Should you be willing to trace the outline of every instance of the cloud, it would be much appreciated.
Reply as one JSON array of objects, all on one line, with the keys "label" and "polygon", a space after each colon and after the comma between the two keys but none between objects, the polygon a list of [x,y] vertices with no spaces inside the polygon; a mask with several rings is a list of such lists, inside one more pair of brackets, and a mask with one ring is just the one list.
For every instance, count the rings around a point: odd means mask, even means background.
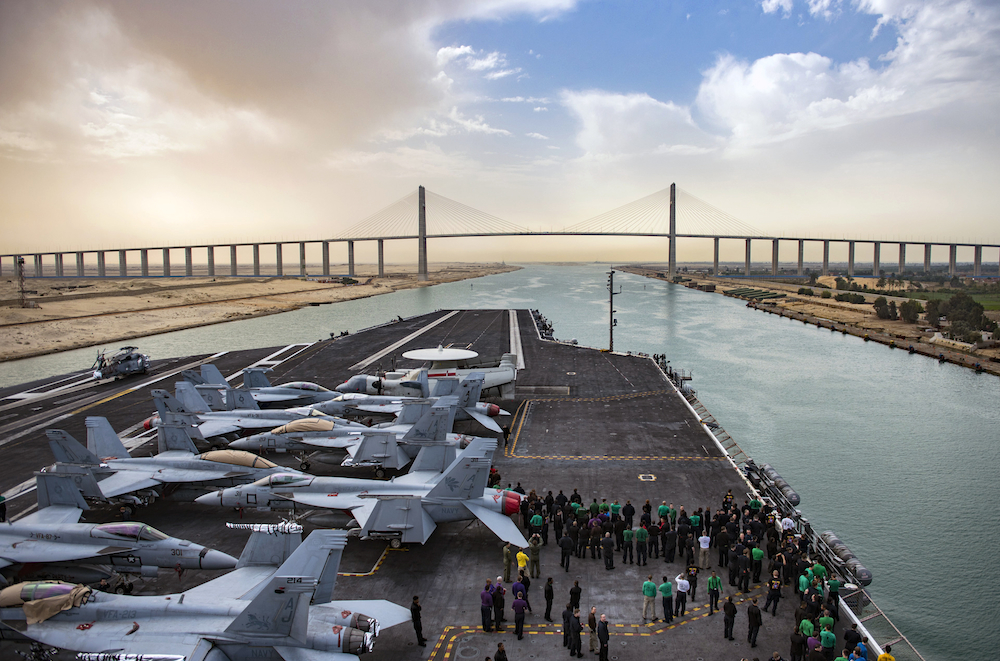
[{"label": "cloud", "polygon": [[547,112],[549,108],[545,107],[534,107],[533,110],[535,112]]},{"label": "cloud", "polygon": [[529,132],[531,133],[524,134],[528,137],[529,137],[540,140],[548,140],[550,139],[546,136],[542,134],[534,132]]},{"label": "cloud", "polygon": [[453,107],[448,116],[456,125],[471,133],[478,133],[509,136],[512,135],[509,131],[489,126],[482,115],[478,115],[471,118],[466,118],[458,111],[457,107]]},{"label": "cloud", "polygon": [[762,10],[766,13],[774,13],[780,9],[786,17],[790,16],[793,5],[793,0],[762,0],[761,3]]},{"label": "cloud", "polygon": [[464,46],[450,47],[442,47],[437,52],[437,66],[443,66],[464,55],[472,55],[475,51],[471,46],[463,45]]},{"label": "cloud", "polygon": [[482,71],[492,69],[505,64],[507,60],[498,52],[494,51],[485,55],[480,58],[470,57],[465,59],[467,69],[473,71]]},{"label": "cloud", "polygon": [[520,68],[514,68],[512,69],[504,69],[490,72],[483,77],[489,80],[494,80],[506,77],[515,74],[519,73],[523,70]]},{"label": "cloud", "polygon": [[599,90],[580,92],[564,91],[561,97],[562,102],[578,120],[580,125],[576,140],[578,146],[588,154],[624,155],[646,153],[679,145],[693,145],[705,148],[711,147],[712,139],[696,126],[687,108],[654,99],[646,94],[620,94]]}]

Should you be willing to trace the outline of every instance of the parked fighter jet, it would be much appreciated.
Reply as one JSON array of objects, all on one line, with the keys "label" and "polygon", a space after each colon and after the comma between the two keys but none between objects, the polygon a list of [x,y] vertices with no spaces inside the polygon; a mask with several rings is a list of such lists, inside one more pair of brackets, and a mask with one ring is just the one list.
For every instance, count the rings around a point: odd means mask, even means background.
[{"label": "parked fighter jet", "polygon": [[222,487],[251,482],[271,473],[290,471],[254,454],[232,450],[219,450],[198,454],[187,426],[168,419],[157,428],[159,454],[151,457],[132,458],[105,417],[87,417],[86,422],[88,430],[88,448],[84,447],[64,430],[48,430],[49,445],[57,461],[53,470],[60,473],[91,474],[97,481],[97,489],[86,489],[86,481],[77,481],[86,497],[105,500],[118,499],[127,493],[133,495],[124,499],[134,501],[136,496],[150,500],[165,495],[165,488],[170,488],[169,497],[180,500],[191,500],[207,491]]},{"label": "parked fighter jet", "polygon": [[156,568],[207,569],[230,569],[236,566],[237,560],[225,553],[168,536],[146,524],[133,522],[121,522],[98,524],[78,523],[81,513],[89,508],[74,480],[75,475],[43,472],[36,475],[38,511],[0,528],[0,582],[17,582],[31,576],[70,576],[81,582],[97,582],[111,573],[93,565],[107,565],[126,573],[156,574]]},{"label": "parked fighter jet", "polygon": [[249,485],[226,489],[197,498],[198,503],[223,506],[290,509],[297,505],[309,508],[330,508],[349,512],[358,523],[363,537],[389,539],[391,545],[399,547],[400,543],[425,543],[439,522],[459,521],[477,518],[503,540],[522,547],[528,546],[525,538],[508,516],[519,511],[521,496],[515,492],[485,488],[493,454],[497,446],[495,439],[475,438],[444,472],[428,470],[416,463],[409,473],[388,481],[275,474]]},{"label": "parked fighter jet", "polygon": [[[258,404],[268,405],[272,404],[304,406],[336,398],[339,394],[315,383],[301,381],[272,385],[265,374],[270,368],[248,368],[243,371],[243,390],[247,390]],[[214,387],[228,389],[230,386],[216,366],[210,363],[201,364],[200,373],[186,369],[182,374],[183,378],[194,385],[199,391]]]},{"label": "parked fighter jet", "polygon": [[[161,420],[167,412],[193,414],[198,420],[198,430],[205,439],[243,431],[269,429],[305,417],[317,417],[332,422],[337,426],[365,429],[363,425],[328,416],[310,407],[298,407],[287,409],[274,409],[260,410],[248,392],[237,389],[227,389],[224,401],[217,390],[211,389],[199,391],[189,382],[177,382],[175,386],[176,399],[164,390],[152,390],[152,395],[158,411],[158,416]],[[156,424],[157,419],[147,420],[148,429]]]},{"label": "parked fighter jet", "polygon": [[353,393],[419,396],[428,397],[436,379],[464,377],[473,372],[484,373],[484,389],[498,387],[504,396],[513,396],[513,389],[516,378],[516,356],[512,354],[503,354],[498,367],[474,366],[468,365],[478,356],[477,352],[460,349],[446,349],[440,346],[436,349],[424,349],[405,352],[403,358],[431,363],[430,368],[421,368],[405,372],[401,371],[387,372],[384,376],[356,375],[336,387],[337,392]]},{"label": "parked fighter jet", "polygon": [[79,659],[136,658],[181,661],[238,661],[261,659],[292,661],[331,661],[356,658],[356,654],[370,651],[381,627],[390,627],[410,619],[408,610],[385,600],[332,601],[337,573],[347,534],[341,531],[316,530],[299,544],[301,526],[245,526],[255,529],[234,571],[182,593],[162,596],[116,596],[65,583],[22,583],[3,592],[8,601],[0,606],[0,621],[31,639],[59,648],[82,653]]}]

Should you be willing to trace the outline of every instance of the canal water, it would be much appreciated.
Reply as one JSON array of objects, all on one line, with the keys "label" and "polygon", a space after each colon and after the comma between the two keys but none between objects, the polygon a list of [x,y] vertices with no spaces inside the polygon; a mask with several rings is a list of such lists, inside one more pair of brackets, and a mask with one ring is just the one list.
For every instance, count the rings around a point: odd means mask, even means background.
[{"label": "canal water", "polygon": [[[615,349],[666,354],[674,367],[692,370],[698,397],[743,449],[760,462],[771,463],[802,496],[801,510],[817,530],[834,530],[874,574],[871,595],[928,660],[993,658],[996,636],[992,625],[1000,619],[1000,583],[990,571],[1000,542],[1000,479],[996,476],[1000,461],[1000,379],[747,308],[741,301],[619,272]],[[531,266],[516,272],[305,309],[289,313],[142,338],[132,342],[156,358],[314,341],[344,330],[356,331],[397,317],[453,308],[537,308],[553,323],[556,337],[595,347],[608,346],[607,265]],[[86,368],[94,358],[94,348],[0,364],[0,386]]]}]

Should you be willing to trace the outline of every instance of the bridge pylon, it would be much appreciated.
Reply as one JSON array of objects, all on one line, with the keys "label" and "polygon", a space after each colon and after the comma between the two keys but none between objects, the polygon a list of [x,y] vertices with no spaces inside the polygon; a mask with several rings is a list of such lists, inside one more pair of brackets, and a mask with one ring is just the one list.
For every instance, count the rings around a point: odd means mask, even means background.
[{"label": "bridge pylon", "polygon": [[427,252],[426,204],[425,195],[425,189],[422,185],[418,187],[418,280],[423,281],[428,280]]},{"label": "bridge pylon", "polygon": [[669,243],[668,250],[668,276],[672,279],[676,274],[676,184],[672,182],[670,186],[669,207],[669,222],[668,239]]}]

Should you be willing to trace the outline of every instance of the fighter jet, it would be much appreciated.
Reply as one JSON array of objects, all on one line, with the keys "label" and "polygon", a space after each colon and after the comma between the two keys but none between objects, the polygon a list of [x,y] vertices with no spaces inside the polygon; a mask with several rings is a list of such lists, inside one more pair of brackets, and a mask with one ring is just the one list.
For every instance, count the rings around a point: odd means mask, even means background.
[{"label": "fighter jet", "polygon": [[446,378],[462,378],[474,372],[484,373],[484,388],[499,388],[504,397],[512,396],[516,377],[516,356],[512,354],[503,354],[498,367],[468,366],[469,362],[479,356],[477,352],[461,349],[446,349],[440,346],[436,349],[423,349],[404,352],[403,358],[431,363],[430,367],[420,368],[406,372],[401,371],[387,372],[384,376],[356,375],[336,387],[337,391],[343,393],[361,393],[373,395],[389,395],[428,396],[435,380]]},{"label": "fighter jet", "polygon": [[347,536],[344,531],[316,530],[300,543],[301,526],[276,526],[246,525],[254,530],[235,571],[184,592],[159,596],[117,596],[66,583],[24,583],[4,590],[5,603],[0,603],[0,622],[34,640],[61,649],[79,652],[78,659],[138,658],[177,661],[240,661],[258,659],[293,661],[340,661],[370,650],[380,629],[410,620],[409,610],[385,600],[332,601],[339,565]]},{"label": "fighter jet", "polygon": [[127,522],[92,524],[78,522],[83,511],[89,508],[74,480],[74,475],[38,472],[36,476],[38,511],[6,525],[0,525],[0,581],[16,583],[29,577],[69,577],[82,582],[97,582],[111,573],[95,565],[108,565],[121,572],[155,576],[156,568],[207,569],[233,569],[238,561],[225,553],[169,536],[143,523]]},{"label": "fighter jet", "polygon": [[327,420],[338,426],[365,429],[364,425],[328,416],[310,407],[298,407],[287,409],[259,409],[249,392],[236,389],[227,389],[224,400],[219,392],[213,389],[199,391],[189,382],[177,382],[175,386],[176,399],[164,390],[153,390],[152,394],[159,416],[146,421],[147,428],[151,428],[168,412],[195,415],[198,430],[205,439],[251,430],[266,430],[301,418],[312,417]]},{"label": "fighter jet", "polygon": [[425,543],[439,522],[479,519],[503,540],[521,547],[527,546],[527,541],[509,516],[519,511],[521,496],[515,492],[485,488],[493,454],[497,446],[495,439],[475,438],[444,472],[426,469],[417,462],[408,474],[386,481],[345,478],[274,474],[249,485],[225,489],[196,499],[197,503],[221,506],[292,509],[298,506],[348,511],[358,523],[362,538],[388,539],[395,548],[402,543]]},{"label": "fighter jet", "polygon": [[157,428],[159,454],[149,457],[131,457],[105,417],[89,417],[85,420],[88,431],[88,448],[84,447],[64,430],[48,430],[49,445],[57,461],[52,470],[62,473],[91,475],[97,480],[96,489],[86,489],[86,482],[77,481],[86,497],[101,500],[151,500],[169,493],[171,499],[190,500],[209,491],[222,487],[251,482],[274,472],[298,472],[277,465],[255,454],[233,450],[219,450],[198,454],[187,427],[169,418]]},{"label": "fighter jet", "polygon": [[329,422],[312,418],[292,422],[270,431],[230,442],[230,448],[261,452],[292,452],[299,460],[301,470],[308,470],[311,460],[318,455],[327,454],[335,450],[345,450],[348,455],[342,462],[342,466],[376,466],[376,477],[383,477],[386,469],[401,469],[422,452],[428,454],[433,446],[438,457],[437,470],[444,470],[456,456],[455,450],[465,446],[474,437],[451,433],[458,408],[458,397],[450,396],[431,400],[406,400],[401,406],[401,410],[394,423],[371,428],[363,427],[359,429],[332,426]]},{"label": "fighter jet", "polygon": [[[298,381],[276,385],[272,385],[265,374],[270,368],[248,368],[243,371],[243,386],[240,390],[248,391],[256,402],[265,406],[275,404],[284,406],[291,405],[302,406],[322,402],[338,397],[338,393],[312,382]],[[182,372],[183,378],[194,385],[200,391],[215,388],[228,389],[230,386],[216,366],[210,363],[201,364],[200,373],[189,370]]]}]

